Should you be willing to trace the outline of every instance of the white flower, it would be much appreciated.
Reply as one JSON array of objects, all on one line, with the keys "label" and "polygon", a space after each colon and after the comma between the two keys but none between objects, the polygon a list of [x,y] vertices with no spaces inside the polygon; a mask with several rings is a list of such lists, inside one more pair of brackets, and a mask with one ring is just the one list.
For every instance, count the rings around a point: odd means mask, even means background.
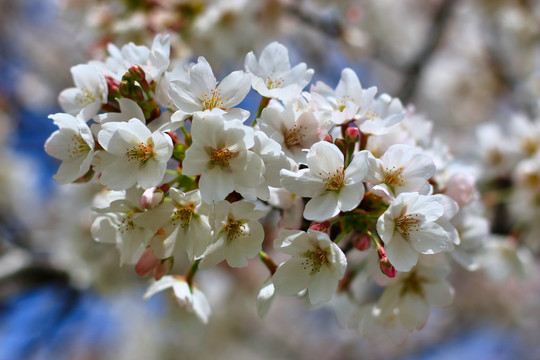
[{"label": "white flower", "polygon": [[100,111],[102,104],[107,103],[108,89],[104,74],[93,66],[85,64],[80,64],[71,68],[72,76],[76,87],[66,89],[61,92],[59,96],[59,103],[63,110],[72,115],[76,115],[80,113],[81,118],[86,121],[90,119]]},{"label": "white flower", "polygon": [[513,139],[513,141],[521,155],[525,157],[530,157],[539,152],[540,148],[540,121],[531,121],[522,115],[514,115],[510,120],[510,128]]},{"label": "white flower", "polygon": [[479,255],[478,260],[480,267],[484,270],[491,280],[498,282],[506,281],[511,277],[524,279],[531,275],[537,273],[537,269],[534,256],[528,248],[521,246],[512,238],[508,236],[499,236],[493,235],[488,238],[483,251]]},{"label": "white flower", "polygon": [[473,203],[468,206],[460,209],[456,216],[452,217],[452,222],[459,234],[460,242],[450,254],[452,258],[470,272],[476,270],[479,266],[477,259],[478,255],[484,250],[484,246],[489,234],[489,223],[487,219],[481,215],[481,209],[477,209]]},{"label": "white flower", "polygon": [[103,198],[98,197],[96,200],[96,207],[93,208],[93,222],[91,228],[92,237],[99,242],[116,244],[121,256],[120,260],[121,264],[127,263],[134,264],[139,260],[154,232],[150,229],[139,226],[134,221],[143,211],[137,206],[142,192],[138,189],[133,188],[127,191],[113,192],[106,193]]},{"label": "white flower", "polygon": [[278,225],[280,228],[287,229],[300,229],[303,221],[303,213],[304,205],[302,197],[296,195],[281,187],[279,188],[270,188],[270,197],[268,200],[269,204],[277,208],[281,209],[282,214],[281,219]]},{"label": "white flower", "polygon": [[251,85],[258,93],[265,97],[274,98],[281,100],[287,100],[299,94],[302,90],[311,80],[314,73],[313,69],[307,69],[306,63],[301,63],[291,68],[288,51],[286,47],[276,41],[264,48],[258,62],[253,52],[247,53],[245,61],[245,68],[251,75]]},{"label": "white flower", "polygon": [[101,114],[95,117],[95,121],[99,124],[103,124],[109,122],[127,122],[134,118],[138,119],[144,124],[146,124],[145,116],[142,110],[138,104],[134,101],[130,99],[126,98],[117,99],[119,106],[120,112],[109,112]]},{"label": "white flower", "polygon": [[45,150],[49,155],[63,161],[58,171],[54,176],[58,183],[69,183],[74,181],[88,172],[93,158],[95,141],[87,124],[80,116],[74,117],[68,114],[58,113],[49,116],[59,128],[48,139],[45,144]]},{"label": "white flower", "polygon": [[208,268],[213,266],[224,260],[232,267],[243,267],[248,265],[247,259],[255,257],[262,248],[262,243],[264,239],[264,231],[262,226],[257,220],[264,215],[264,211],[255,210],[255,204],[250,202],[240,201],[231,204],[227,201],[222,201],[214,204],[214,217],[213,221],[214,237],[214,242],[206,250],[200,265],[201,268]]},{"label": "white flower", "polygon": [[163,36],[159,33],[154,39],[151,50],[144,46],[140,46],[133,43],[129,43],[125,45],[120,49],[112,44],[108,44],[107,49],[110,55],[104,63],[99,61],[92,61],[89,63],[113,78],[120,81],[129,68],[134,65],[139,65],[145,73],[146,78],[149,82],[153,80],[158,81],[161,76],[168,68],[170,59],[170,39],[169,35]]},{"label": "white flower", "polygon": [[381,310],[381,314],[395,314],[401,325],[406,329],[410,331],[420,329],[425,325],[429,316],[430,306],[443,307],[449,306],[453,300],[454,290],[452,287],[445,279],[450,270],[448,264],[438,258],[437,261],[421,261],[410,273],[399,273],[394,282],[386,288],[378,302],[378,306]]},{"label": "white flower", "polygon": [[305,149],[309,149],[313,144],[321,140],[324,136],[319,123],[315,118],[312,112],[307,111],[303,112],[299,112],[295,111],[293,106],[288,106],[284,109],[280,110],[274,107],[268,107],[263,110],[260,120],[258,124],[261,130],[270,138],[280,144],[286,156],[298,163],[305,163],[306,159],[306,154]]},{"label": "white flower", "polygon": [[158,131],[152,132],[138,119],[132,119],[128,122],[108,122],[102,125],[102,129],[98,135],[99,143],[106,151],[114,156],[114,160],[103,169],[100,181],[111,189],[120,190],[129,188],[137,183],[144,188],[159,185],[163,179],[168,161],[172,154],[172,142],[170,137]]},{"label": "white flower", "polygon": [[189,73],[189,81],[171,81],[169,89],[169,95],[174,103],[179,108],[179,113],[173,114],[173,121],[176,121],[198,112],[211,111],[215,113],[230,113],[238,118],[244,120],[250,115],[246,110],[238,109],[233,109],[233,107],[239,104],[245,97],[250,89],[250,76],[242,71],[235,71],[226,77],[218,84],[216,79],[210,66],[204,57],[199,57],[198,62],[191,67]]},{"label": "white flower", "polygon": [[519,150],[514,143],[508,141],[508,134],[504,132],[497,124],[490,123],[488,124],[483,124],[477,128],[476,132],[478,143],[477,149],[484,165],[482,173],[483,177],[488,178],[496,176],[504,176],[508,174],[514,166],[519,158]]},{"label": "white flower", "polygon": [[193,285],[191,286],[181,277],[167,275],[152,284],[144,294],[143,298],[146,299],[161,291],[172,288],[178,304],[189,312],[194,313],[202,323],[207,324],[211,312],[211,308],[203,292],[199,290],[197,286]]},{"label": "white flower", "polygon": [[269,187],[281,187],[280,180],[281,180],[280,171],[283,169],[291,170],[297,167],[296,163],[286,156],[277,142],[271,139],[264,133],[260,131],[255,131],[254,136],[254,146],[250,149],[261,158],[265,166],[264,178],[264,182],[260,184],[257,188],[245,188],[239,185],[237,187],[238,191],[251,199],[258,198],[267,201],[270,197],[270,192]]},{"label": "white flower", "polygon": [[281,171],[283,187],[299,196],[312,198],[306,205],[304,212],[304,218],[311,220],[322,221],[334,217],[341,211],[351,211],[359,205],[364,195],[364,185],[362,181],[368,171],[367,160],[367,152],[361,152],[355,155],[351,163],[345,169],[343,153],[333,144],[324,141],[314,144],[310,149],[307,156],[308,168],[293,172],[286,170]]},{"label": "white flower", "polygon": [[431,186],[428,181],[435,173],[436,169],[434,162],[429,156],[423,153],[421,149],[412,146],[400,144],[396,144],[389,147],[381,158],[377,159],[368,152],[369,170],[365,180],[372,185],[371,191],[389,201],[401,193],[406,192],[417,192],[420,194],[425,195],[430,192]]},{"label": "white flower", "polygon": [[388,133],[405,118],[406,114],[399,99],[395,98],[391,98],[388,94],[382,94],[373,102],[365,113],[363,117],[356,121],[359,128],[364,134],[381,135]]},{"label": "white flower", "polygon": [[170,202],[165,202],[155,208],[140,215],[135,221],[136,224],[143,227],[152,229],[156,234],[150,242],[150,246],[156,256],[162,259],[169,257],[175,253],[175,248],[179,248],[185,250],[191,260],[200,258],[206,248],[213,240],[212,233],[208,218],[209,206],[201,202],[199,190],[195,190],[185,193],[172,187],[169,191]]},{"label": "white flower", "polygon": [[340,80],[335,90],[333,90],[323,82],[319,82],[310,89],[312,103],[315,109],[315,116],[330,120],[333,123],[337,125],[345,124],[350,121],[363,117],[365,113],[369,110],[374,99],[377,88],[373,87],[367,89],[363,89],[357,76],[353,70],[346,68],[342,71]]},{"label": "white flower", "polygon": [[426,196],[415,193],[401,193],[377,221],[377,231],[384,243],[384,248],[389,261],[399,271],[409,271],[417,262],[419,254],[433,254],[452,249],[454,243],[458,244],[459,240],[456,229],[450,224],[449,219],[455,215],[458,209],[457,204],[449,198],[443,195]]},{"label": "white flower", "polygon": [[328,301],[336,291],[340,279],[344,276],[347,265],[347,259],[341,249],[329,239],[327,234],[311,230],[307,232],[294,230],[285,230],[280,233],[280,237],[274,241],[274,248],[294,257],[279,266],[272,279],[277,294],[286,296],[295,295],[302,290],[307,288],[310,302],[316,304]]},{"label": "white flower", "polygon": [[247,150],[254,145],[253,129],[244,125],[238,120],[225,121],[221,115],[210,114],[202,118],[195,117],[192,127],[192,133],[193,143],[186,152],[182,170],[183,174],[192,176],[201,174],[199,187],[203,201],[207,203],[222,200],[233,190],[241,191],[238,186],[246,188],[256,188],[264,181],[263,175],[265,168],[263,161],[254,152]]}]

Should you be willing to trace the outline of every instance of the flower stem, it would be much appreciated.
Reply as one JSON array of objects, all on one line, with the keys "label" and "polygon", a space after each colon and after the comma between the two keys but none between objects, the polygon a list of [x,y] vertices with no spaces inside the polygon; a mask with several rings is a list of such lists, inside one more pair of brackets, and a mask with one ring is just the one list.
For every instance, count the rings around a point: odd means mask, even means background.
[{"label": "flower stem", "polygon": [[348,232],[342,231],[344,232],[341,232],[339,236],[334,240],[334,243],[337,244],[347,235],[348,235]]},{"label": "flower stem", "polygon": [[260,252],[259,250],[259,257],[265,266],[267,267],[271,274],[272,276],[276,271],[278,266],[275,263],[267,253],[261,250]]},{"label": "flower stem", "polygon": [[271,99],[263,96],[260,102],[257,112],[257,114],[252,124],[253,128],[256,125],[258,117],[259,119],[261,115],[263,110],[267,107]]}]

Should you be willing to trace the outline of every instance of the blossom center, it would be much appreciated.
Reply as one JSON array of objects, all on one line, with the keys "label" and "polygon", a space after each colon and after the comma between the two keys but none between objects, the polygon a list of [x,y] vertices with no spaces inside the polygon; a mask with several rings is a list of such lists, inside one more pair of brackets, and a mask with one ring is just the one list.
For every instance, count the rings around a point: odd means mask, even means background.
[{"label": "blossom center", "polygon": [[400,187],[404,185],[404,179],[402,174],[404,170],[403,166],[398,168],[394,167],[384,170],[385,176],[382,182],[388,186],[394,193],[395,191],[395,187]]},{"label": "blossom center", "polygon": [[316,249],[308,251],[303,255],[305,259],[302,262],[302,264],[306,270],[311,268],[311,274],[314,274],[320,272],[321,267],[329,262],[328,259],[328,255],[327,251],[320,248],[316,248]]},{"label": "blossom center", "polygon": [[85,106],[91,104],[96,101],[94,94],[87,89],[88,88],[83,87],[81,90],[81,93],[76,95],[76,101],[80,104],[78,105]]},{"label": "blossom center", "polygon": [[126,149],[126,154],[129,161],[134,160],[142,162],[145,162],[153,156],[153,144],[151,140],[147,143],[141,142],[135,145],[130,148]]},{"label": "blossom center", "polygon": [[227,235],[227,240],[232,240],[238,237],[244,233],[244,224],[242,221],[229,218],[226,225],[224,226],[224,230]]},{"label": "blossom center", "polygon": [[300,143],[305,137],[305,133],[303,132],[307,130],[307,126],[302,126],[294,125],[293,127],[286,131],[285,130],[284,137],[284,141],[287,147],[291,147],[296,145]]},{"label": "blossom center", "polygon": [[117,225],[118,229],[118,230],[121,234],[125,234],[135,229],[135,225],[132,219],[131,215],[127,215],[122,218],[121,222]]},{"label": "blossom center", "polygon": [[526,138],[522,143],[522,148],[527,155],[531,156],[536,153],[539,147],[539,143],[537,139],[533,138]]},{"label": "blossom center", "polygon": [[173,216],[172,219],[173,226],[177,226],[175,225],[179,223],[179,227],[180,226],[185,230],[189,227],[194,213],[194,205],[195,204],[191,203],[185,206],[180,205],[175,211]]},{"label": "blossom center", "polygon": [[224,102],[221,96],[221,90],[218,86],[214,89],[210,90],[210,92],[204,94],[202,101],[203,110],[210,110],[215,108],[219,108],[223,106]]},{"label": "blossom center", "polygon": [[418,295],[422,297],[424,296],[423,285],[427,280],[427,279],[419,275],[414,271],[404,279],[402,283],[402,287],[400,292],[400,296],[403,296],[408,293],[410,294],[414,294]]},{"label": "blossom center", "polygon": [[415,213],[413,214],[404,214],[394,220],[395,225],[400,233],[406,237],[408,237],[412,231],[413,232],[418,231],[422,223],[420,216]]},{"label": "blossom center", "polygon": [[273,77],[273,73],[266,78],[266,85],[269,90],[281,87],[284,82],[284,79],[280,77],[274,79]]},{"label": "blossom center", "polygon": [[74,134],[71,139],[71,142],[67,144],[67,152],[69,155],[70,160],[72,158],[77,157],[82,154],[86,153],[90,150],[90,146],[84,140],[80,135]]},{"label": "blossom center", "polygon": [[323,180],[325,190],[330,191],[339,191],[344,185],[344,180],[345,176],[343,167],[339,167],[334,173],[331,173],[326,176]]},{"label": "blossom center", "polygon": [[216,166],[224,167],[229,166],[231,159],[235,157],[238,153],[233,152],[226,148],[218,148],[220,149],[213,148],[215,149],[211,149],[210,156],[210,162],[212,166],[218,165]]}]

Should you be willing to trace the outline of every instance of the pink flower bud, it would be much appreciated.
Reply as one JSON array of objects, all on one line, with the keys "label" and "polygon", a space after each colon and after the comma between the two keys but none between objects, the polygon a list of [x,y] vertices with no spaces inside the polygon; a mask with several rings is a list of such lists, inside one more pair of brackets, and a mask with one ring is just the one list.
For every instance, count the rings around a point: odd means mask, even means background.
[{"label": "pink flower bud", "polygon": [[108,93],[110,94],[114,94],[118,92],[120,83],[119,81],[107,75],[105,77],[108,88]]},{"label": "pink flower bud", "polygon": [[138,276],[144,277],[150,275],[152,272],[160,262],[160,259],[155,256],[152,251],[151,248],[147,248],[138,261],[135,266],[135,271]]},{"label": "pink flower bud", "polygon": [[358,233],[353,236],[352,241],[353,245],[357,250],[362,251],[368,249],[371,243],[371,239],[367,233]]},{"label": "pink flower bud", "polygon": [[161,191],[156,191],[159,190],[155,187],[152,187],[145,190],[140,200],[139,205],[141,209],[151,209],[158,205],[162,200],[163,198],[163,192]]},{"label": "pink flower bud", "polygon": [[467,205],[473,200],[476,188],[475,187],[475,179],[472,175],[465,173],[455,173],[449,180],[447,184],[445,194],[452,198],[454,200],[461,206]]},{"label": "pink flower bud", "polygon": [[387,257],[384,249],[382,246],[379,246],[378,249],[378,254],[380,259],[383,260],[381,259],[386,259],[387,261]]},{"label": "pink flower bud", "polygon": [[174,258],[170,257],[159,262],[155,268],[154,269],[154,278],[156,281],[160,279],[169,272],[172,267],[173,263],[173,259]]},{"label": "pink flower bud", "polygon": [[333,139],[331,135],[330,134],[326,134],[325,138],[324,136],[324,141],[331,143],[333,143]]},{"label": "pink flower bud", "polygon": [[348,141],[356,142],[359,138],[359,129],[356,127],[349,126],[346,130],[345,132],[345,136]]},{"label": "pink flower bud", "polygon": [[310,230],[314,230],[323,232],[327,232],[331,224],[329,221],[325,221],[321,223],[315,222],[312,223],[309,228]]},{"label": "pink flower bud", "polygon": [[386,276],[390,278],[394,278],[395,277],[397,272],[396,271],[393,265],[391,265],[388,261],[388,259],[387,258],[384,262],[382,258],[379,262],[379,265],[381,270]]}]

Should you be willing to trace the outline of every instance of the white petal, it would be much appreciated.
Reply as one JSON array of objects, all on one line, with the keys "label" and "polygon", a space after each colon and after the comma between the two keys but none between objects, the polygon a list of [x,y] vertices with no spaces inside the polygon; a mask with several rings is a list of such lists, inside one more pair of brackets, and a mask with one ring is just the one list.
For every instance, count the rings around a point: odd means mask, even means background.
[{"label": "white petal", "polygon": [[410,294],[403,297],[399,307],[399,312],[398,317],[403,327],[409,331],[421,329],[425,324],[429,316],[429,306],[423,299],[418,296]]},{"label": "white petal", "polygon": [[450,245],[449,234],[438,224],[432,222],[423,224],[418,231],[411,232],[410,237],[410,245],[419,252],[425,254],[434,254],[449,249]]},{"label": "white petal", "polygon": [[424,292],[427,301],[429,305],[439,307],[444,307],[448,306],[452,303],[454,295],[454,290],[450,284],[446,281],[442,280],[434,283],[428,283],[423,285]]},{"label": "white petal", "polygon": [[311,279],[308,286],[308,294],[311,304],[318,304],[324,302],[329,301],[335,292],[337,288],[339,279],[338,279],[327,269],[321,269],[319,272],[311,276]]},{"label": "white petal", "polygon": [[415,251],[411,245],[396,232],[393,237],[391,242],[385,245],[384,248],[389,261],[394,266],[397,271],[407,272],[411,270],[413,266],[417,264],[418,258],[418,252]]},{"label": "white petal", "polygon": [[263,318],[267,314],[275,296],[275,289],[270,277],[270,279],[268,279],[260,290],[257,296],[257,303],[256,301],[257,308],[257,312],[260,318]]},{"label": "white petal", "polygon": [[309,220],[322,221],[327,220],[337,215],[340,211],[338,204],[338,194],[334,192],[326,192],[319,196],[312,198],[306,205],[304,211],[304,217]]},{"label": "white petal", "polygon": [[306,288],[310,279],[309,270],[304,269],[303,260],[305,259],[298,257],[294,257],[286,262],[280,265],[277,270],[272,279],[276,292],[280,295],[289,296],[299,294],[297,293]]}]

